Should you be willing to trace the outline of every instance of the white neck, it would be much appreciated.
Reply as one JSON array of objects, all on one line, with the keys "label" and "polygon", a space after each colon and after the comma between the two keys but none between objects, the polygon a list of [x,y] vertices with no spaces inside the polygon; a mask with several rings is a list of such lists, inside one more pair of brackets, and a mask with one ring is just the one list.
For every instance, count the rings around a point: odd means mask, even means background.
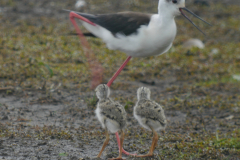
[{"label": "white neck", "polygon": [[165,20],[166,18],[169,19],[174,19],[175,16],[174,16],[172,12],[172,8],[168,7],[170,6],[166,4],[165,0],[159,0],[158,9],[158,14],[160,17],[164,17]]}]

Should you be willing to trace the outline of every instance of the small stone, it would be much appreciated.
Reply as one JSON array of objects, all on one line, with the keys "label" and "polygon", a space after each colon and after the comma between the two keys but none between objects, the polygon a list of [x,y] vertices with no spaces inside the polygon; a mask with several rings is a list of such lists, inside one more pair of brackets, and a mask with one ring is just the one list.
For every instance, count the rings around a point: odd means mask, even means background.
[{"label": "small stone", "polygon": [[215,48],[211,50],[211,54],[213,55],[217,55],[219,53],[219,49]]},{"label": "small stone", "polygon": [[183,47],[189,49],[191,49],[193,47],[197,47],[201,49],[204,49],[205,47],[204,43],[200,40],[198,39],[191,39],[183,43]]},{"label": "small stone", "polygon": [[2,120],[8,120],[8,116],[6,115],[2,117]]},{"label": "small stone", "polygon": [[234,118],[234,117],[235,116],[231,115],[225,118],[226,120],[230,120]]},{"label": "small stone", "polygon": [[86,2],[83,0],[77,0],[76,5],[75,3],[75,8],[80,9],[84,7],[85,5],[86,7]]},{"label": "small stone", "polygon": [[238,80],[236,81],[240,81],[240,75],[233,75],[233,79]]}]

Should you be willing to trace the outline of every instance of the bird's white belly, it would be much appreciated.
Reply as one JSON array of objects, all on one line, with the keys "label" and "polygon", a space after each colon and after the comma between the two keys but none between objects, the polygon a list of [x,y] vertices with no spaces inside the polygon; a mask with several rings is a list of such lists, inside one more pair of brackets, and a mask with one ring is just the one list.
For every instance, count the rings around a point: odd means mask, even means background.
[{"label": "bird's white belly", "polygon": [[172,42],[170,41],[165,42],[167,43],[161,43],[149,44],[147,41],[146,44],[141,46],[138,50],[133,51],[121,50],[124,51],[128,56],[137,57],[142,57],[153,56],[162,54],[166,52],[171,48],[172,44]]},{"label": "bird's white belly", "polygon": [[101,114],[101,110],[97,105],[97,109],[95,111],[96,116],[100,122],[103,128],[105,128],[104,119],[104,118]]},{"label": "bird's white belly", "polygon": [[138,33],[127,36],[119,34],[115,35],[117,36],[112,35],[112,33],[106,29],[100,26],[93,26],[83,21],[83,25],[91,32],[95,35],[103,40],[106,44],[109,49],[114,50],[119,50],[124,52],[128,55],[134,57],[143,57],[163,54],[169,50],[176,35],[176,25],[174,21],[169,26],[165,27],[165,28],[153,25],[147,26],[142,26],[138,29]]},{"label": "bird's white belly", "polygon": [[107,129],[112,133],[116,133],[119,129],[120,131],[120,127],[119,123],[118,123],[115,121],[108,119],[106,121],[106,125]]},{"label": "bird's white belly", "polygon": [[172,45],[172,41],[174,40],[175,36],[175,34],[169,34],[159,33],[160,31],[156,29],[157,30],[152,29],[154,30],[149,31],[149,29],[142,27],[143,28],[139,29],[139,33],[135,35],[127,36],[119,36],[119,39],[115,40],[117,42],[112,41],[106,42],[109,49],[118,50],[125,52],[128,56],[137,57],[144,57],[158,55],[162,54],[166,52],[170,49]]}]

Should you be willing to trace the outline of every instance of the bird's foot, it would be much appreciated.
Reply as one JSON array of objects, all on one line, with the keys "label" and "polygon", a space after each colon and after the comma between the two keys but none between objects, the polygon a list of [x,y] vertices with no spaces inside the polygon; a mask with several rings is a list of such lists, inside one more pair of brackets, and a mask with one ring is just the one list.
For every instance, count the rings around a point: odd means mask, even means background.
[{"label": "bird's foot", "polygon": [[135,154],[128,154],[128,156],[133,157],[137,157],[138,156],[137,153],[133,153]]},{"label": "bird's foot", "polygon": [[134,156],[134,157],[138,155],[136,153],[132,154],[128,152],[123,149],[123,152],[122,153],[126,155],[133,156]]},{"label": "bird's foot", "polygon": [[95,159],[101,159],[100,156],[96,156],[96,157],[93,158]]},{"label": "bird's foot", "polygon": [[116,157],[118,158],[111,158],[107,160],[127,160],[121,157]]},{"label": "bird's foot", "polygon": [[138,155],[135,157],[153,157],[154,155],[149,153],[145,155]]}]

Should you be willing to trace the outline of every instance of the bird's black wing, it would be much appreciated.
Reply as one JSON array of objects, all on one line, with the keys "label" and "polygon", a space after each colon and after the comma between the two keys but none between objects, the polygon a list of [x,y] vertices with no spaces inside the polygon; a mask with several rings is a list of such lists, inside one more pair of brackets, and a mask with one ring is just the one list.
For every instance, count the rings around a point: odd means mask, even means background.
[{"label": "bird's black wing", "polygon": [[121,33],[127,36],[138,32],[136,31],[143,25],[148,25],[150,21],[152,15],[151,14],[147,14],[135,12],[122,12],[111,14],[103,14],[95,15],[83,13],[75,12],[76,13],[85,18],[86,18],[92,22],[101,26],[105,28],[110,31],[113,35],[116,35],[117,33]]}]

